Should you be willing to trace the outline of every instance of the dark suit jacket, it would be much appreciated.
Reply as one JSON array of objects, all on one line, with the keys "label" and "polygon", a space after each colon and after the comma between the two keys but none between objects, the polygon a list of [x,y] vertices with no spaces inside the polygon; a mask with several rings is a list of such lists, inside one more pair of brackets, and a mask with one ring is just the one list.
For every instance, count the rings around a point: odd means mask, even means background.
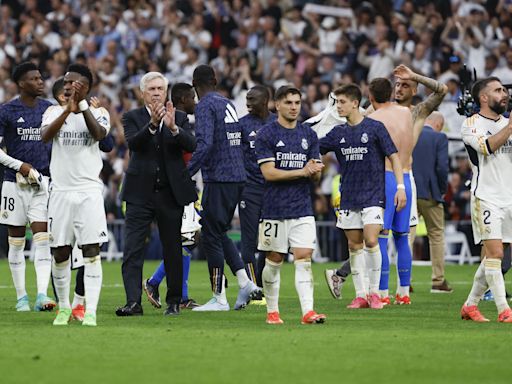
[{"label": "dark suit jacket", "polygon": [[[152,196],[156,176],[157,160],[156,144],[154,138],[149,129],[150,116],[146,108],[142,107],[125,113],[122,118],[125,136],[130,150],[130,159],[122,187],[121,198],[127,202],[143,204]],[[192,152],[196,149],[196,139],[191,133],[181,128],[179,135],[173,136],[168,128],[164,124],[162,128],[163,140],[163,152],[167,177],[173,194],[178,204],[184,206],[196,200],[197,196],[193,182],[183,160],[183,151]]]},{"label": "dark suit jacket", "polygon": [[432,127],[425,125],[422,131],[413,152],[413,172],[417,190],[417,197],[420,199],[434,200],[440,202],[444,201],[442,195],[446,193],[449,167],[448,150],[448,140],[445,134],[434,131]]}]

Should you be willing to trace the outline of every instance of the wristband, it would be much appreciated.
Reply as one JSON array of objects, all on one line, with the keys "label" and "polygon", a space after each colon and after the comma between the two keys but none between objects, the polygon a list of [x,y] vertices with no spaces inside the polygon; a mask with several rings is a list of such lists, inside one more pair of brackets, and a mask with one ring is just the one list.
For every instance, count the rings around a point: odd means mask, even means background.
[{"label": "wristband", "polygon": [[405,185],[403,184],[397,184],[397,189],[400,189],[405,190]]},{"label": "wristband", "polygon": [[89,109],[89,105],[87,101],[84,99],[79,102],[78,105],[80,111],[83,112]]}]

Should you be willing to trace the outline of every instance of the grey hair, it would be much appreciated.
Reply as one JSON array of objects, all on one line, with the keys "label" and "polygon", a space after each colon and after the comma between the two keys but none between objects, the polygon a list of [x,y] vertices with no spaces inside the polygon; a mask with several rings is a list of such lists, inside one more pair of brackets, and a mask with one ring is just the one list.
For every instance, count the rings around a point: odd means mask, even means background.
[{"label": "grey hair", "polygon": [[163,80],[164,81],[165,89],[167,92],[169,80],[162,74],[159,72],[148,72],[141,78],[140,83],[140,89],[143,93],[144,91],[147,83],[153,80],[158,78]]}]

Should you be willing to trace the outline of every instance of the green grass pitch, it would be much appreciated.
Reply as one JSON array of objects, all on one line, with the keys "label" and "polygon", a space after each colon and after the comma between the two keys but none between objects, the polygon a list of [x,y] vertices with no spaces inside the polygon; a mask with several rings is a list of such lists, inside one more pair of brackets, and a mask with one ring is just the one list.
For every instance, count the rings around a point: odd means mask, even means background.
[{"label": "green grass pitch", "polygon": [[[430,267],[414,267],[412,306],[390,306],[381,311],[345,309],[346,304],[355,296],[350,282],[343,288],[343,300],[337,301],[330,296],[324,281],[323,270],[334,264],[314,265],[315,283],[315,308],[329,317],[324,325],[309,326],[300,324],[300,309],[294,286],[293,265],[284,265],[282,272],[280,311],[285,324],[281,326],[265,325],[265,307],[251,306],[244,310],[219,313],[196,313],[185,311],[177,318],[163,317],[163,310],[156,310],[143,298],[144,316],[133,318],[117,318],[113,311],[125,301],[119,262],[103,263],[104,275],[97,328],[86,328],[75,322],[66,327],[52,327],[53,313],[15,313],[15,294],[6,260],[0,260],[0,383],[233,383],[457,383],[510,383],[510,358],[512,324],[498,324],[494,302],[481,303],[482,312],[491,319],[491,323],[481,324],[460,320],[459,309],[469,291],[476,266],[447,266],[447,277],[456,291],[451,294],[430,294]],[[193,261],[190,278],[190,296],[200,302],[208,301],[210,295],[206,263]],[[32,307],[35,294],[34,270],[32,263],[27,263],[27,285]],[[229,274],[228,299],[233,306],[237,292],[236,279]],[[157,264],[146,261],[145,276],[149,276]]]}]

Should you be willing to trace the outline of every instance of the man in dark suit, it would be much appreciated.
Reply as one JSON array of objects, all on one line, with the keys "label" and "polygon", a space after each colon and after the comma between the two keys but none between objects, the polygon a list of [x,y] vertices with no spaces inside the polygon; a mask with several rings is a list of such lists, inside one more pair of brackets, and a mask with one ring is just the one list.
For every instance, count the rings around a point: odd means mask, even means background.
[{"label": "man in dark suit", "polygon": [[431,293],[449,293],[453,291],[444,277],[445,227],[443,201],[447,189],[448,169],[448,140],[445,134],[441,133],[444,123],[443,115],[439,112],[435,111],[426,119],[425,124],[413,153],[413,172],[417,188],[417,201],[418,213],[424,218],[428,233],[430,253],[432,265],[432,282]]},{"label": "man in dark suit", "polygon": [[145,240],[149,233],[151,222],[156,219],[158,226],[163,249],[163,255],[168,287],[166,299],[167,307],[165,315],[178,315],[182,292],[182,283],[183,277],[182,260],[181,225],[184,206],[196,200],[197,196],[193,182],[183,160],[183,151],[193,152],[197,144],[193,135],[178,126],[175,122],[175,107],[167,98],[168,80],[159,72],[149,72],[141,78],[140,86],[145,106],[123,114],[123,125],[131,156],[123,184],[122,198],[126,203],[125,245],[122,269],[123,278],[127,299],[126,305],[115,310],[118,316],[142,315],[141,299],[142,285],[143,252]]}]

